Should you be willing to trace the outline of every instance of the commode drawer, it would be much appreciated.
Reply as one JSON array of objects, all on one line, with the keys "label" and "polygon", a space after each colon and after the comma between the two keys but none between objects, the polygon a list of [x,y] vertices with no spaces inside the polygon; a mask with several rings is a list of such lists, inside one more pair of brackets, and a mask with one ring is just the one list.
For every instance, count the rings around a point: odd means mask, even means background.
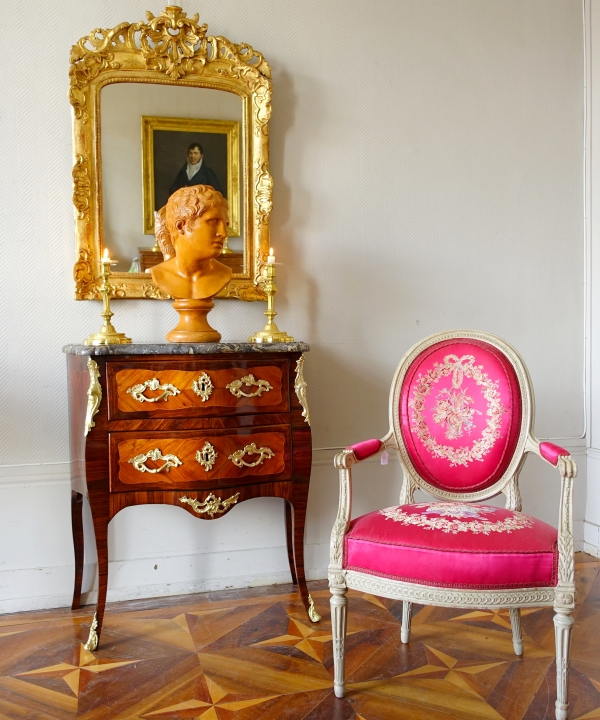
[{"label": "commode drawer", "polygon": [[290,479],[291,448],[290,443],[290,431],[288,426],[270,426],[259,431],[229,430],[214,431],[142,432],[113,433],[109,434],[110,467],[110,491],[123,491],[178,488],[199,489],[265,481],[280,481]]},{"label": "commode drawer", "polygon": [[113,362],[108,366],[107,375],[109,402],[109,420],[123,419],[216,416],[263,413],[289,412],[288,369],[287,360],[259,361],[241,362],[196,361],[164,361],[159,363]]}]

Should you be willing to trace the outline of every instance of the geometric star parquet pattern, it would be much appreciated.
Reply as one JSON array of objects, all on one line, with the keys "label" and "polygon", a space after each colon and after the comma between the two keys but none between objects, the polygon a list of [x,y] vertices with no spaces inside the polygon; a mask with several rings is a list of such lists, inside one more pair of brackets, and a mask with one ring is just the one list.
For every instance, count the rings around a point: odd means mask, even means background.
[{"label": "geometric star parquet pattern", "polygon": [[[401,603],[350,591],[346,663],[348,697],[337,701],[332,692],[332,647],[328,591],[324,582],[309,583],[322,622],[311,624],[292,585],[109,604],[99,650],[93,654],[83,648],[94,608],[26,613],[0,617],[0,720],[107,720],[327,720],[468,719],[541,720],[554,718],[555,680],[553,611],[549,608],[523,611],[524,656],[514,656],[508,611],[471,611],[414,606],[411,641],[407,646],[400,642]],[[600,718],[600,560],[580,553],[576,557],[578,600],[575,616],[570,681],[571,719]]]}]

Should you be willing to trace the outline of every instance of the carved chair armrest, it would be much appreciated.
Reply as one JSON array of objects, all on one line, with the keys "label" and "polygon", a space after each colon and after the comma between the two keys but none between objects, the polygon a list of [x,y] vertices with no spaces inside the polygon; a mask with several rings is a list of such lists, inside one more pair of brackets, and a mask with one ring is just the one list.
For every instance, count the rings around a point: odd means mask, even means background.
[{"label": "carved chair armrest", "polygon": [[[346,463],[350,462],[350,465],[365,460],[381,452],[385,448],[385,444],[382,440],[376,439],[369,439],[371,440],[362,441],[347,447],[341,455],[336,456],[336,467],[338,467],[337,463],[337,459],[343,456]],[[352,458],[353,459],[349,460],[348,459],[351,454]]]},{"label": "carved chair armrest", "polygon": [[570,456],[570,452],[557,445],[550,442],[544,441],[539,444],[539,453],[542,458],[556,467],[560,457]]},{"label": "carved chair armrest", "polygon": [[526,447],[526,451],[532,451],[544,460],[559,469],[562,478],[575,478],[577,475],[577,466],[569,451],[553,443],[546,441],[541,442],[530,436],[529,440]]}]

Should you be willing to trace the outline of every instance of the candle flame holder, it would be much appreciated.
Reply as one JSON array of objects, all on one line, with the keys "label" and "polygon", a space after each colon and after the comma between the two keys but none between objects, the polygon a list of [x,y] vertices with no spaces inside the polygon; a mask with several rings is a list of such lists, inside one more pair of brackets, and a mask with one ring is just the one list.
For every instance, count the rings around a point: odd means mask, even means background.
[{"label": "candle flame holder", "polygon": [[111,322],[111,318],[114,314],[110,309],[110,298],[114,291],[114,287],[109,283],[110,269],[111,262],[103,259],[101,272],[102,282],[99,288],[103,301],[103,311],[101,315],[104,319],[104,323],[99,332],[91,335],[83,341],[84,345],[96,346],[118,344],[127,344],[132,343],[132,340],[122,333],[117,332]]},{"label": "candle flame holder", "polygon": [[274,308],[274,297],[277,291],[275,281],[276,271],[274,262],[266,264],[266,280],[264,288],[267,295],[267,309],[264,314],[267,316],[267,322],[262,331],[257,332],[247,339],[249,343],[264,343],[293,342],[294,338],[285,332],[279,330],[273,319],[277,314]]}]

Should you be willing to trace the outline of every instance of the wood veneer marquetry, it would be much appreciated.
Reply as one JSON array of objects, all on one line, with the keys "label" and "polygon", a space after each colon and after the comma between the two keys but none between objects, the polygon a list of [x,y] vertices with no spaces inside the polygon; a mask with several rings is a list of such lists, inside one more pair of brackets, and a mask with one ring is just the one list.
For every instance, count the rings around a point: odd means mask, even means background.
[{"label": "wood veneer marquetry", "polygon": [[[409,645],[400,643],[401,603],[350,590],[347,665],[349,686],[346,699],[334,698],[329,595],[325,580],[308,584],[323,621],[316,625],[307,620],[302,599],[294,586],[276,586],[114,603],[108,607],[101,649],[94,654],[82,650],[91,617],[90,608],[23,613],[0,617],[0,718],[36,720],[330,720],[551,720],[554,716],[554,646],[548,631],[553,612],[550,607],[523,611],[524,655],[520,658],[513,654],[508,611],[471,610],[414,606],[413,631]],[[578,632],[573,633],[570,720],[591,720],[600,716],[600,560],[578,553],[575,561],[579,595],[576,608]],[[291,488],[291,483],[277,483],[272,490]]]},{"label": "wood veneer marquetry", "polygon": [[74,540],[74,557],[75,571],[74,588],[72,604],[72,609],[77,609],[80,605],[81,590],[83,574],[84,556],[83,515],[83,495],[72,489],[71,496],[72,529]]},{"label": "wood veneer marquetry", "polygon": [[[108,368],[109,410],[108,420],[135,418],[213,416],[241,415],[268,412],[289,412],[289,389],[286,381],[287,362],[249,360],[236,363],[231,361],[186,360],[179,357],[171,357],[171,361],[163,363],[147,362],[141,368],[139,363],[112,362]],[[169,384],[181,391],[156,402],[139,401],[128,391],[134,386],[157,378],[162,386]],[[271,387],[254,397],[236,397],[226,386],[251,374],[255,380],[266,380]],[[193,383],[202,373],[206,373],[214,386],[208,399],[204,400],[193,390]],[[144,396],[151,399],[160,395],[162,391],[146,389]],[[258,390],[257,386],[248,386],[244,384],[241,389],[248,395]]]},{"label": "wood veneer marquetry", "polygon": [[[179,409],[196,408],[214,414],[225,408],[243,408],[247,411],[255,412],[266,407],[270,409],[278,407],[282,404],[281,382],[282,378],[281,368],[259,366],[254,368],[252,375],[254,379],[267,381],[270,387],[254,397],[236,396],[226,386],[249,375],[248,371],[238,368],[212,370],[207,374],[214,386],[209,397],[204,400],[193,390],[193,384],[201,376],[198,371],[163,370],[157,373],[160,384],[169,384],[180,390],[179,394],[169,396],[157,402],[138,401],[129,390],[134,387],[154,378],[153,373],[145,369],[120,370],[116,373],[117,393],[117,407],[122,412],[138,412],[142,409],[159,416],[164,413]],[[247,386],[243,384],[242,389],[247,395],[260,390],[260,386]],[[151,399],[161,395],[161,391],[146,390],[143,396]]]},{"label": "wood veneer marquetry", "polygon": [[269,426],[289,424],[290,417],[294,418],[294,413],[286,413],[258,415],[240,415],[232,417],[204,417],[176,418],[160,419],[156,418],[119,420],[110,421],[110,428],[112,432],[127,431],[139,431],[143,430],[156,431],[174,429],[188,430],[197,429],[204,430],[234,428],[232,429]]},{"label": "wood veneer marquetry", "polygon": [[[290,453],[289,428],[283,425],[278,432],[254,432],[240,431],[239,435],[224,431],[201,432],[182,431],[177,437],[171,434],[146,433],[141,436],[137,433],[110,434],[111,465],[111,487],[113,491],[123,490],[125,486],[136,485],[142,487],[190,487],[200,485],[222,486],[224,480],[230,485],[240,481],[253,482],[256,478],[285,480],[290,478]],[[181,460],[182,464],[156,474],[138,471],[129,460],[141,454],[145,454],[156,448],[164,455],[171,454]],[[271,457],[265,457],[261,464],[255,467],[237,466],[229,457],[241,450],[254,443],[258,448],[268,448],[275,454]],[[207,441],[212,445],[217,455],[212,469],[204,469],[196,459],[196,453],[201,450]],[[154,461],[150,459],[144,465],[153,469],[165,465],[163,460]],[[244,456],[245,462],[251,463],[259,461],[260,456],[254,454]]]},{"label": "wood veneer marquetry", "polygon": [[[167,504],[182,508],[197,518],[198,516],[191,506],[181,502],[182,491],[164,490],[135,490],[135,491],[112,493],[110,499],[110,514],[111,518],[124,508],[144,504]],[[270,483],[266,482],[255,486],[235,485],[227,487],[216,493],[224,499],[239,493],[238,503],[257,497],[278,497],[288,500],[292,498],[292,484],[288,482]],[[202,502],[212,493],[216,492],[214,488],[210,490],[194,490],[186,491],[185,495],[189,498]],[[203,515],[201,519],[208,520],[218,519],[234,509],[237,505],[231,505],[224,512],[214,516]]]}]

